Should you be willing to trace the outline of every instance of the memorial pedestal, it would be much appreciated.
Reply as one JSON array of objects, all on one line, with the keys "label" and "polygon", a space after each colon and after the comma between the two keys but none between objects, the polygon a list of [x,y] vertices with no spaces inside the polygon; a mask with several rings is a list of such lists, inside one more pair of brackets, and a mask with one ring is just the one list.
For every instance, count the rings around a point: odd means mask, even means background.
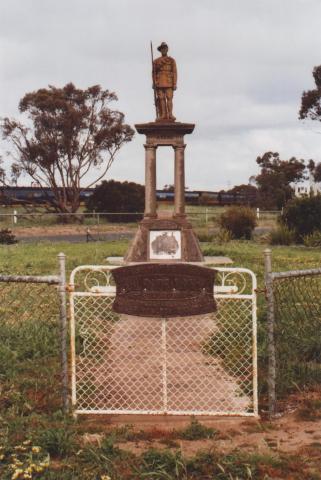
[{"label": "memorial pedestal", "polygon": [[[203,256],[200,249],[199,243],[190,223],[184,218],[173,218],[166,219],[162,218],[144,218],[139,225],[138,230],[130,247],[124,259],[125,262],[131,262],[166,261],[199,262],[203,261]],[[167,238],[171,238],[171,232],[178,232],[180,239],[180,258],[172,258],[168,255],[166,259],[161,256],[153,255],[152,244],[153,240],[152,235],[156,235],[164,236],[163,232],[167,232]]]},{"label": "memorial pedestal", "polygon": [[[145,207],[144,218],[140,223],[135,237],[124,259],[127,262],[170,261],[181,262],[200,262],[204,260],[200,249],[198,240],[190,224],[186,218],[185,209],[185,150],[184,135],[192,133],[194,129],[194,124],[169,121],[156,121],[143,124],[136,124],[137,133],[146,134],[145,153]],[[157,148],[162,146],[171,146],[174,150],[174,209],[172,215],[166,218],[158,218],[156,196],[156,154]]]}]

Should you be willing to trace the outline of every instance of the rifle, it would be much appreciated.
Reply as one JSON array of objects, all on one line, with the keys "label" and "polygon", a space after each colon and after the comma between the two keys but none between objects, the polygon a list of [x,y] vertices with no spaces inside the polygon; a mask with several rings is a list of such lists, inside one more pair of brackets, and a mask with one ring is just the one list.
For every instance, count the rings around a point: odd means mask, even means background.
[{"label": "rifle", "polygon": [[156,111],[156,117],[159,118],[159,112],[158,99],[156,94],[155,81],[154,61],[153,55],[153,51],[152,40],[150,43],[151,51],[152,69],[153,88],[154,94],[154,103]]}]

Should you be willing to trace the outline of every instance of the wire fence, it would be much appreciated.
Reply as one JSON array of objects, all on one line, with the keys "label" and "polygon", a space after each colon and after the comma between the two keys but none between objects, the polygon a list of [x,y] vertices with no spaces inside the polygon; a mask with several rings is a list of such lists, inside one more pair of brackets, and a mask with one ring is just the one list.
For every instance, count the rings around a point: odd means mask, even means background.
[{"label": "wire fence", "polygon": [[[86,212],[80,211],[76,213],[50,213],[44,210],[39,212],[39,208],[33,212],[24,211],[24,208],[17,208],[8,207],[0,209],[0,228],[8,228],[40,226],[58,226],[66,223],[70,224],[74,223],[89,226],[101,227],[107,224],[135,224],[143,218],[143,212]],[[186,214],[194,227],[205,227],[209,228],[218,226],[218,221],[220,216],[227,207],[221,206],[212,206],[206,207],[186,206]],[[282,212],[278,211],[265,211],[257,208],[255,210],[258,226],[274,227],[278,218]],[[159,205],[159,211],[161,215],[171,211],[171,205]]]},{"label": "wire fence", "polygon": [[0,378],[10,376],[10,372],[22,370],[31,361],[47,361],[51,358],[60,356],[60,367],[57,373],[61,378],[61,395],[63,410],[68,411],[68,385],[67,348],[66,344],[67,336],[65,263],[65,254],[59,254],[58,258],[60,271],[59,275],[36,276],[32,275],[0,275],[0,294],[1,298],[0,313],[1,324],[0,335]]},{"label": "wire fence", "polygon": [[268,376],[269,394],[269,409],[271,416],[275,413],[280,399],[295,389],[300,391],[321,384],[321,268],[306,270],[298,270],[283,272],[272,272],[271,263],[271,250],[265,252],[266,258],[266,283],[268,307],[268,336],[269,370]]},{"label": "wire fence", "polygon": [[[267,380],[269,397],[269,411],[272,416],[289,393],[321,385],[321,268],[316,269],[281,272],[272,272],[271,251],[267,250],[265,254],[265,274],[267,305],[267,330],[262,341],[267,343],[268,351],[268,372],[262,371],[261,381]],[[68,408],[67,329],[66,300],[67,288],[65,274],[65,256],[59,254],[59,275],[38,276],[26,275],[0,275],[0,293],[1,297],[0,312],[1,325],[0,334],[0,379],[8,375],[15,364],[23,365],[34,359],[46,361],[52,356],[61,361],[56,374],[61,375],[61,392],[64,409]],[[242,332],[242,323],[232,307],[232,298],[224,305],[223,299],[219,305],[218,313],[213,327],[215,335],[206,344],[202,336],[202,355],[206,352],[208,362],[212,361],[211,355],[217,356],[222,360],[227,373],[232,374],[236,364],[249,349],[250,343],[243,344],[246,338],[250,342],[250,323],[246,323],[247,333]],[[105,341],[107,337],[97,335],[100,325],[107,326],[104,311],[90,304],[85,316],[81,321],[86,327],[91,314],[95,319],[90,328],[91,336],[100,342]],[[76,347],[82,352],[89,346],[84,326],[84,332],[77,331]],[[193,332],[187,322],[185,331],[180,330],[180,334],[188,347],[187,333],[195,340],[202,330],[199,325]],[[241,370],[237,381],[242,378],[243,383],[248,381],[247,374]],[[129,339],[125,336],[118,342],[122,348]],[[86,294],[84,299],[97,300],[95,296]],[[115,328],[116,323],[111,319],[111,330]],[[250,302],[247,313],[250,314]],[[108,354],[104,347],[104,355]],[[173,325],[169,322],[168,329]],[[237,300],[241,306],[241,299]]]}]

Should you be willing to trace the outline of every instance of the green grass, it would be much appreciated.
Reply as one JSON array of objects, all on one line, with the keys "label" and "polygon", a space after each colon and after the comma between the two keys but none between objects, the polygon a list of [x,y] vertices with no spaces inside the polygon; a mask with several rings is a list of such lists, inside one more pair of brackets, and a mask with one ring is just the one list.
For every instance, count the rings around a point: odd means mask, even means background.
[{"label": "green grass", "polygon": [[[30,292],[13,296],[21,302],[4,308],[3,296],[0,308],[0,444],[6,445],[6,452],[30,438],[35,446],[40,444],[44,456],[48,454],[55,460],[39,478],[51,480],[98,480],[103,473],[113,479],[206,479],[210,478],[225,479],[262,479],[267,478],[316,479],[320,477],[307,474],[304,460],[287,457],[263,457],[236,453],[228,455],[211,452],[197,455],[187,460],[177,448],[180,444],[173,440],[211,438],[215,441],[215,432],[197,422],[163,440],[172,449],[164,451],[151,450],[146,453],[134,455],[118,447],[117,442],[138,441],[146,439],[143,433],[134,434],[129,428],[108,434],[101,445],[82,447],[82,437],[87,427],[80,421],[74,422],[62,414],[60,394],[59,332],[54,302],[49,296],[45,308],[38,307],[43,304],[38,290],[35,290],[39,301],[37,309],[32,303],[22,309],[21,297],[26,301]],[[77,244],[40,242],[35,244],[0,245],[0,272],[7,274],[53,274],[58,272],[57,254],[62,251],[66,254],[68,275],[75,266],[86,264],[104,264],[107,256],[122,256],[128,247],[128,241],[116,242],[101,242]],[[222,246],[207,242],[202,245],[204,253],[211,255],[223,255],[232,258],[234,266],[248,267],[258,275],[259,289],[263,288],[264,261],[263,254],[265,246],[249,241],[232,241]],[[320,250],[293,246],[273,247],[273,267],[274,271],[319,267]],[[262,292],[259,296],[258,332],[260,379],[264,379],[266,371],[266,329],[265,298]],[[319,416],[319,404],[315,403],[310,416],[311,405],[304,405],[308,409],[302,412],[303,417]],[[6,463],[0,467],[0,478],[11,479]],[[260,391],[264,392],[264,382],[261,381]],[[11,322],[15,315],[17,321]]]},{"label": "green grass", "polygon": [[4,245],[0,245],[0,272],[3,274],[48,274],[54,274],[58,272],[57,255],[62,251],[67,257],[67,267],[68,273],[77,266],[86,264],[91,265],[106,263],[107,256],[122,256],[128,247],[128,243],[125,239],[124,241],[99,242],[79,243],[70,243],[64,242],[60,243],[42,242],[30,244]]},{"label": "green grass", "polygon": [[[92,265],[105,263],[107,256],[123,256],[128,248],[128,240],[121,241],[77,243],[60,242],[54,243],[44,241],[30,244],[0,245],[0,273],[49,274],[57,273],[57,254],[63,251],[67,257],[67,268],[69,272],[77,266],[87,264]],[[203,243],[202,248],[205,255],[229,256],[234,262],[233,267],[239,266],[252,269],[258,276],[259,282],[262,283],[264,270],[264,260],[263,253],[265,248],[270,247],[250,241],[231,241],[224,245],[216,245],[212,243]],[[318,268],[320,264],[320,249],[297,246],[276,246],[272,248],[273,270],[278,271],[295,269]]]}]

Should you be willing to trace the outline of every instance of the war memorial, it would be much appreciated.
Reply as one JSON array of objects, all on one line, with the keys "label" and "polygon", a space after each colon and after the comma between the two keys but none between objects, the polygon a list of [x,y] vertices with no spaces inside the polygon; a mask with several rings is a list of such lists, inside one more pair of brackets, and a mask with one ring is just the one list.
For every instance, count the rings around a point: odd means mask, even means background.
[{"label": "war memorial", "polygon": [[[154,121],[135,124],[137,132],[145,136],[145,212],[132,242],[124,258],[108,257],[108,265],[79,266],[72,272],[70,281],[72,376],[72,403],[76,415],[89,413],[112,414],[230,415],[257,416],[256,317],[256,277],[249,269],[222,267],[222,259],[204,258],[196,235],[185,212],[185,160],[186,136],[192,134],[195,124],[176,121],[173,111],[173,96],[177,86],[177,69],[175,60],[168,55],[168,46],[164,41],[158,48],[160,56],[153,61],[152,75],[156,116]],[[169,213],[158,212],[156,200],[156,171],[157,149],[171,146],[174,154],[174,209]],[[76,354],[76,329],[82,335],[84,348],[83,353]]]},{"label": "war memorial", "polygon": [[[144,218],[140,225],[134,241],[125,258],[126,262],[139,262],[153,260],[170,260],[190,262],[201,262],[203,258],[196,235],[186,217],[185,210],[185,136],[193,132],[195,125],[190,123],[177,122],[173,114],[173,93],[177,87],[177,70],[175,60],[167,55],[168,49],[167,44],[163,42],[158,48],[162,56],[153,61],[153,83],[156,113],[156,121],[135,125],[137,132],[146,136],[145,149],[145,207]],[[157,149],[164,146],[172,147],[174,152],[174,210],[171,216],[159,218],[157,210],[156,199],[156,173]]]}]

